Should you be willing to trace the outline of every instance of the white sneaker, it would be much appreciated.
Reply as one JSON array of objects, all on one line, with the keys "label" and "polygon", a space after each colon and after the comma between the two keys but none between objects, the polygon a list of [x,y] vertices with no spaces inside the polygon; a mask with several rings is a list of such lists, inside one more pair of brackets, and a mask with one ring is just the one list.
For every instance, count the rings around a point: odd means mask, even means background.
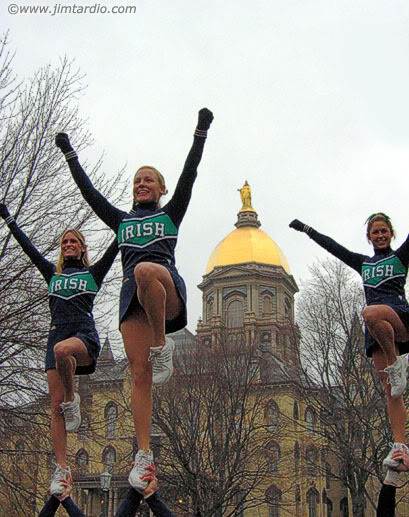
[{"label": "white sneaker", "polygon": [[64,402],[60,405],[62,413],[64,417],[65,423],[65,428],[67,432],[76,432],[79,428],[81,423],[80,404],[80,397],[78,393],[74,393],[74,397],[73,401],[69,402]]},{"label": "white sneaker", "polygon": [[169,380],[172,375],[173,371],[173,366],[172,359],[175,346],[173,340],[169,340],[164,346],[158,347],[151,347],[150,351],[149,360],[152,364],[152,370],[153,374],[152,379],[153,384],[159,385],[163,385]]},{"label": "white sneaker", "polygon": [[408,450],[407,446],[405,444],[397,443],[393,443],[390,451],[386,458],[385,458],[382,465],[388,468],[395,468],[399,466],[400,461],[393,460],[392,457],[393,453],[398,450],[402,450],[407,452]]},{"label": "white sneaker", "polygon": [[391,397],[399,397],[405,392],[407,384],[408,353],[403,355],[398,356],[396,362],[392,365],[387,367],[382,371],[388,375],[388,382],[391,386]]},{"label": "white sneaker", "polygon": [[144,469],[148,466],[153,465],[153,454],[151,450],[146,451],[140,450],[136,453],[135,458],[134,465],[129,475],[128,480],[130,485],[135,489],[139,491],[143,491],[148,485],[148,481],[141,480],[141,477],[147,474],[147,471]]},{"label": "white sneaker", "polygon": [[62,494],[64,489],[63,485],[61,484],[61,480],[68,480],[71,476],[71,472],[69,467],[63,469],[59,464],[55,464],[56,468],[53,474],[51,479],[51,483],[49,491],[51,496],[55,495],[57,496]]}]

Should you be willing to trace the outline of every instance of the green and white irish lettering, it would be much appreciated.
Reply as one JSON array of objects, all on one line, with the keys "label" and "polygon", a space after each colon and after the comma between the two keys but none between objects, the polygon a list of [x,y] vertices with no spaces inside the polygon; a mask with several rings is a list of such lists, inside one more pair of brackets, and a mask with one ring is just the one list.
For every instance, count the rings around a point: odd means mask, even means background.
[{"label": "green and white irish lettering", "polygon": [[98,287],[92,275],[88,272],[84,273],[78,272],[79,273],[68,274],[54,275],[49,283],[48,290],[50,296],[54,296],[66,299],[69,299],[82,294],[96,294],[98,291]]},{"label": "green and white irish lettering", "polygon": [[177,228],[166,213],[162,212],[155,215],[142,218],[134,218],[121,221],[118,231],[118,245],[140,248],[147,246],[156,241],[168,238],[173,239],[177,238]]},{"label": "green and white irish lettering", "polygon": [[404,266],[396,256],[390,256],[373,264],[369,263],[363,263],[361,272],[364,285],[366,286],[375,287],[392,278],[401,277],[405,277],[406,273]]}]

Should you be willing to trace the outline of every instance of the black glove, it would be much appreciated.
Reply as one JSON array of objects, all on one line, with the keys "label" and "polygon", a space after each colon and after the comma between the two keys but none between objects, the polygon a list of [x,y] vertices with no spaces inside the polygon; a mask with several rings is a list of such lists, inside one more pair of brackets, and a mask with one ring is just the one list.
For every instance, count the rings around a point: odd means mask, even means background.
[{"label": "black glove", "polygon": [[59,133],[56,135],[55,142],[56,146],[65,154],[66,154],[71,151],[73,151],[68,135],[65,133]]},{"label": "black glove", "polygon": [[8,210],[6,205],[2,203],[0,203],[0,217],[4,219],[5,219],[10,216],[10,214]]},{"label": "black glove", "polygon": [[205,108],[202,108],[199,112],[198,116],[198,120],[197,129],[207,131],[209,128],[214,118],[212,113],[209,109]]},{"label": "black glove", "polygon": [[308,233],[308,232],[311,228],[303,223],[297,219],[294,219],[289,225],[290,228],[292,228],[297,231]]}]

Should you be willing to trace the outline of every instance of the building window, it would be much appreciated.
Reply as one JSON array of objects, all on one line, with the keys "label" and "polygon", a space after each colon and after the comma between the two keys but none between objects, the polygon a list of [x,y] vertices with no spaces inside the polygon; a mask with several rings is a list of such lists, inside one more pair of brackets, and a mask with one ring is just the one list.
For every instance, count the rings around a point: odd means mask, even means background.
[{"label": "building window", "polygon": [[281,454],[279,444],[275,442],[269,442],[267,445],[268,454],[269,458],[269,473],[275,474],[279,472],[279,462]]},{"label": "building window", "polygon": [[213,303],[213,299],[214,298],[210,297],[207,302],[207,310],[206,321],[209,322],[213,316],[214,307]]},{"label": "building window", "polygon": [[18,440],[16,443],[15,447],[16,455],[16,463],[21,463],[21,462],[23,459],[24,454],[25,450],[25,445],[23,440]]},{"label": "building window", "polygon": [[300,450],[299,445],[297,440],[294,445],[294,458],[295,468],[295,472],[298,472],[299,468],[300,456]]},{"label": "building window", "polygon": [[290,321],[292,321],[292,306],[290,298],[287,296],[286,295],[284,302],[285,317]]},{"label": "building window", "polygon": [[307,474],[314,477],[317,475],[318,459],[318,453],[316,448],[312,446],[308,447],[307,448],[305,454],[307,470]]},{"label": "building window", "polygon": [[76,465],[79,472],[83,474],[87,472],[88,471],[89,457],[89,456],[85,449],[81,449],[77,452],[76,457]]},{"label": "building window", "polygon": [[333,515],[333,504],[331,500],[327,498],[326,500],[327,510],[327,517],[332,517]]},{"label": "building window", "polygon": [[277,486],[271,485],[266,491],[265,498],[266,496],[266,501],[268,505],[269,512],[268,517],[280,517],[281,490]]},{"label": "building window", "polygon": [[272,301],[271,296],[265,295],[264,297],[263,295],[262,306],[262,310],[263,316],[266,315],[268,315],[272,313]]},{"label": "building window", "polygon": [[106,406],[104,411],[105,415],[106,426],[107,438],[114,438],[116,434],[116,424],[118,413],[116,404],[110,401]]},{"label": "building window", "polygon": [[296,514],[298,515],[300,510],[301,498],[301,493],[299,485],[296,485],[295,496]]},{"label": "building window", "polygon": [[110,472],[114,471],[113,470],[114,465],[116,461],[116,452],[114,448],[112,447],[107,447],[104,451],[102,455],[102,460],[104,467],[105,471]]},{"label": "building window", "polygon": [[315,418],[314,412],[310,409],[312,408],[307,408],[306,412],[305,413],[305,417],[306,427],[308,434],[313,434],[314,430]]},{"label": "building window", "polygon": [[78,434],[79,440],[84,441],[88,439],[89,437],[89,418],[87,415],[83,415],[82,418],[81,424],[78,431],[79,435]]},{"label": "building window", "polygon": [[340,505],[341,517],[349,517],[348,500],[345,496],[342,500],[341,498]]},{"label": "building window", "polygon": [[317,490],[313,488],[310,488],[307,492],[308,515],[308,517],[318,517],[319,494]]},{"label": "building window", "polygon": [[252,382],[259,381],[260,379],[260,366],[258,362],[254,361],[252,361],[249,366],[249,381]]},{"label": "building window", "polygon": [[243,327],[244,313],[243,307],[243,303],[239,300],[234,300],[228,305],[227,312],[227,324],[228,328],[238,328]]},{"label": "building window", "polygon": [[270,432],[276,432],[278,431],[279,423],[279,410],[277,405],[274,401],[270,401],[265,411],[265,415],[267,426],[267,430]]},{"label": "building window", "polygon": [[299,416],[299,410],[297,401],[294,401],[293,410],[293,416],[294,420],[298,420]]}]

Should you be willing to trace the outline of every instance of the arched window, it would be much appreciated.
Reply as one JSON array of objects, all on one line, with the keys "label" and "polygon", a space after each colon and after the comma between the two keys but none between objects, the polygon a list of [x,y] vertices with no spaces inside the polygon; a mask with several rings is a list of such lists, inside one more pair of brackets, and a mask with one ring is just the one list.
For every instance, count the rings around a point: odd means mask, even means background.
[{"label": "arched window", "polygon": [[110,401],[106,406],[104,411],[105,415],[106,426],[107,438],[114,438],[116,434],[116,424],[118,413],[116,404]]},{"label": "arched window", "polygon": [[314,488],[310,488],[307,492],[308,515],[308,517],[318,517],[318,513],[319,495],[318,491]]},{"label": "arched window", "polygon": [[307,447],[307,448],[305,452],[305,456],[307,469],[307,474],[314,477],[317,475],[318,461],[318,452],[316,448],[312,446]]},{"label": "arched window", "polygon": [[269,459],[269,472],[273,474],[278,473],[279,471],[279,462],[281,454],[279,444],[273,441],[272,441],[267,444],[267,448]]},{"label": "arched window", "polygon": [[270,432],[276,432],[278,431],[279,423],[279,410],[277,405],[274,401],[270,401],[265,411],[265,417],[267,426],[267,430]]},{"label": "arched window", "polygon": [[298,420],[299,416],[299,410],[297,401],[294,401],[293,408],[293,416],[294,420]]},{"label": "arched window", "polygon": [[340,504],[341,517],[349,517],[348,501],[347,497],[343,497],[345,498],[341,499]]},{"label": "arched window", "polygon": [[305,413],[305,417],[306,427],[308,434],[313,434],[314,430],[315,420],[315,415],[312,409],[311,408],[307,408]]},{"label": "arched window", "polygon": [[269,517],[280,517],[281,491],[277,486],[271,485],[265,492],[266,501],[268,505],[269,509]]},{"label": "arched window", "polygon": [[78,471],[82,473],[86,473],[88,471],[89,457],[88,453],[85,449],[81,449],[77,452],[75,461]]},{"label": "arched window", "polygon": [[243,307],[243,303],[239,300],[234,300],[228,305],[227,312],[227,324],[228,328],[238,328],[243,327],[244,312]]},{"label": "arched window", "polygon": [[110,446],[105,448],[102,455],[102,460],[104,467],[105,471],[110,472],[112,472],[114,464],[115,464],[116,460],[116,452],[114,448]]}]

